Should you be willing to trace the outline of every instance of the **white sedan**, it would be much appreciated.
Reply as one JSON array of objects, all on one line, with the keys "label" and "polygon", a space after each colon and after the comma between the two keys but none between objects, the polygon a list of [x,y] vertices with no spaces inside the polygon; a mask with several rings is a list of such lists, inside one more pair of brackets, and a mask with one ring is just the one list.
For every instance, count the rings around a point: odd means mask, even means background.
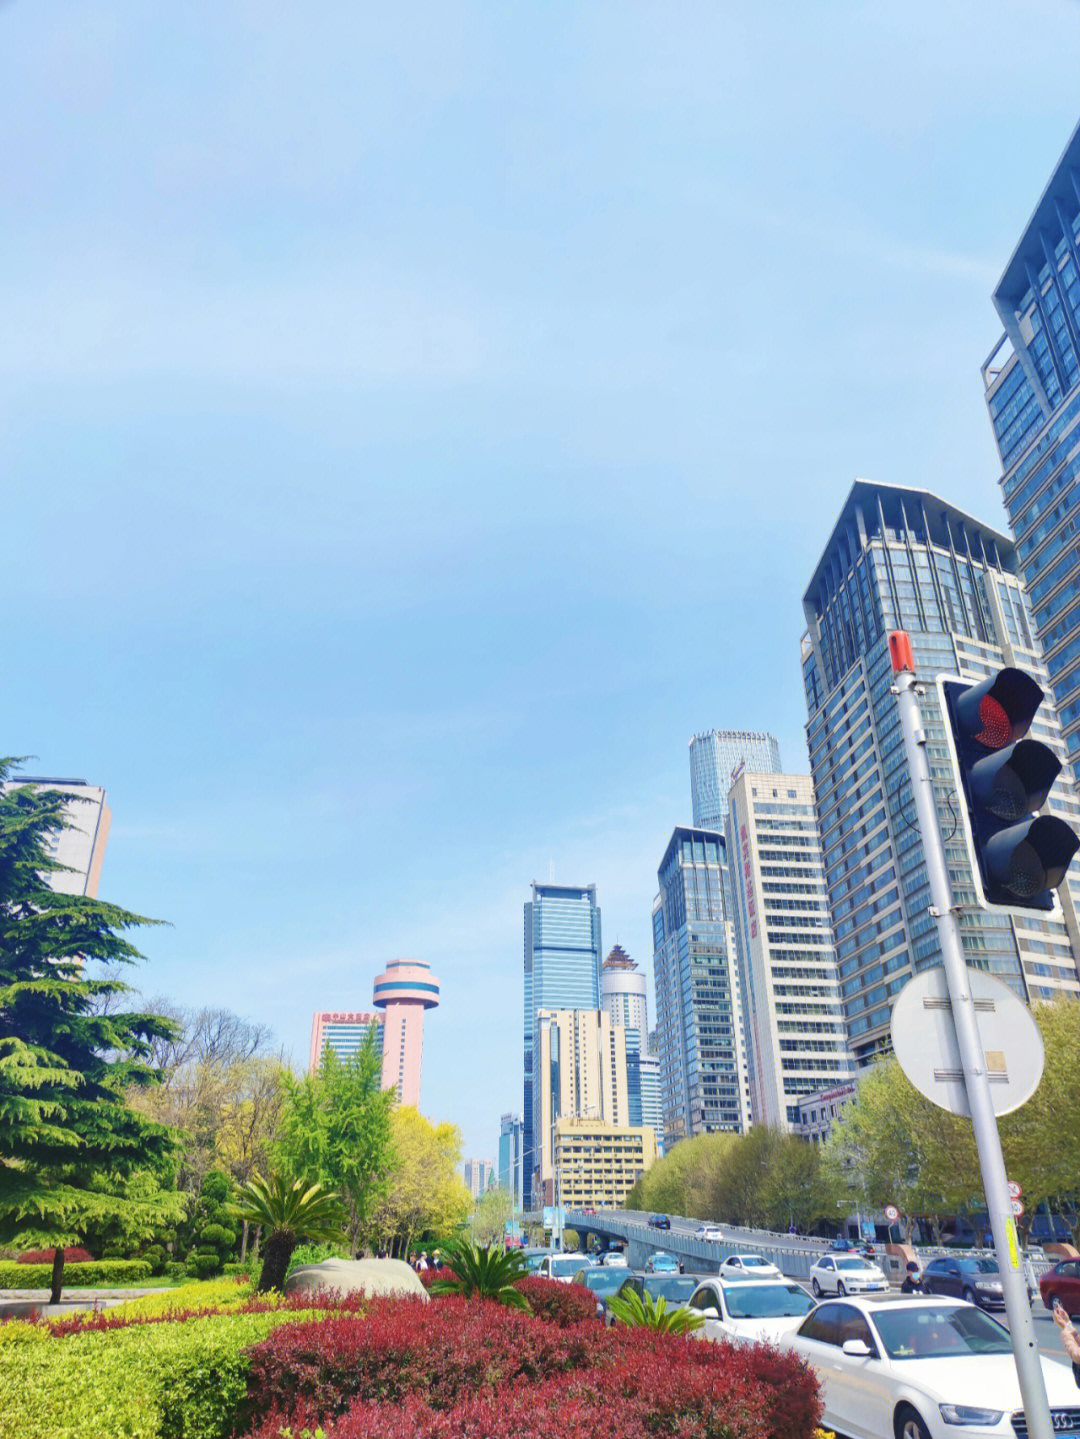
[{"label": "white sedan", "polygon": [[734,1280],[748,1280],[781,1279],[783,1276],[777,1267],[769,1263],[760,1255],[743,1253],[732,1255],[722,1261],[719,1267],[719,1273],[722,1278]]},{"label": "white sedan", "polygon": [[797,1327],[814,1307],[814,1302],[804,1288],[791,1281],[733,1281],[709,1279],[700,1283],[688,1301],[688,1307],[702,1315],[705,1322],[695,1335],[715,1342],[730,1341],[739,1343],[776,1342],[781,1335]]},{"label": "white sedan", "polygon": [[[793,1331],[779,1337],[779,1348],[797,1353],[815,1368],[825,1405],[822,1425],[855,1439],[991,1439],[1026,1433],[1019,1386],[1008,1333],[1002,1325],[969,1303],[918,1296],[912,1299],[846,1299],[823,1302]],[[1080,1439],[1080,1396],[1069,1367],[1043,1357],[1042,1361],[1056,1438]]]},{"label": "white sedan", "polygon": [[587,1255],[580,1253],[560,1253],[546,1256],[537,1271],[539,1277],[552,1279],[568,1284],[572,1282],[577,1270],[591,1266],[591,1260]]},{"label": "white sedan", "polygon": [[889,1288],[887,1277],[877,1265],[858,1256],[839,1254],[825,1254],[818,1259],[810,1270],[811,1285],[814,1295],[835,1294],[842,1297],[848,1294],[884,1292]]},{"label": "white sedan", "polygon": [[620,1268],[624,1269],[628,1267],[627,1259],[625,1253],[620,1250],[608,1250],[601,1254],[599,1261],[600,1266],[607,1268]]},{"label": "white sedan", "polygon": [[716,1242],[722,1242],[724,1237],[721,1229],[718,1225],[702,1223],[695,1232],[695,1237],[703,1241]]}]

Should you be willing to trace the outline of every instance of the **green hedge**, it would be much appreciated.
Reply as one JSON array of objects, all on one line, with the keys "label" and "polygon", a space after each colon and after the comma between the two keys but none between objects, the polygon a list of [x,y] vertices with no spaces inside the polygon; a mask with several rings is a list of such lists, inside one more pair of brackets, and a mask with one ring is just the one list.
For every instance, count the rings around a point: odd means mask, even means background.
[{"label": "green hedge", "polygon": [[222,1439],[231,1432],[237,1409],[245,1395],[249,1360],[242,1350],[265,1337],[282,1316],[268,1313],[235,1315],[221,1314],[179,1323],[137,1324],[129,1327],[12,1344],[4,1348],[0,1436],[22,1439],[198,1439]]},{"label": "green hedge", "polygon": [[[150,1277],[152,1267],[146,1260],[101,1260],[89,1262],[78,1262],[64,1265],[63,1288],[119,1286]],[[0,1289],[47,1289],[51,1287],[52,1264],[21,1264],[0,1262]]]}]

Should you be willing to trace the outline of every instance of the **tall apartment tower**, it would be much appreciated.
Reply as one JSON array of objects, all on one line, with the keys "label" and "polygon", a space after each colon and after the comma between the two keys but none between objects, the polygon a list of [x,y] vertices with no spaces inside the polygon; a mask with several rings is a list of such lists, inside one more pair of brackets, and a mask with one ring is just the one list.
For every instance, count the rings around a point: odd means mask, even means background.
[{"label": "tall apartment tower", "polygon": [[597,1011],[600,1005],[601,914],[596,902],[596,887],[532,883],[532,899],[524,905],[524,1162],[527,1185],[536,1168],[534,1127],[535,1103],[533,1076],[534,1049],[538,1010],[583,1009]]},{"label": "tall apartment tower", "polygon": [[749,1055],[752,1122],[790,1131],[799,1124],[799,1100],[851,1080],[855,1070],[845,1031],[812,781],[809,776],[743,771],[729,789],[728,849],[732,857],[735,923]]},{"label": "tall apartment tower", "polygon": [[511,1195],[515,1214],[523,1209],[525,1196],[523,1157],[523,1120],[521,1115],[510,1113],[501,1116],[498,1155],[498,1185]]},{"label": "tall apartment tower", "polygon": [[724,900],[728,882],[724,836],[716,831],[677,826],[658,869],[660,892],[653,906],[654,965],[665,1148],[680,1139],[705,1132],[746,1130],[749,1112],[749,1082],[733,934]]},{"label": "tall apartment tower", "polygon": [[394,959],[374,982],[373,1004],[384,1011],[382,1061],[382,1089],[395,1089],[400,1103],[418,1107],[420,1099],[424,1012],[439,1005],[440,986],[427,963],[419,960]]},{"label": "tall apartment tower", "polygon": [[693,819],[694,826],[723,832],[727,822],[727,803],[732,774],[741,765],[756,772],[780,772],[781,765],[778,741],[769,733],[714,729],[694,735],[689,744]]},{"label": "tall apartment tower", "polygon": [[1071,138],[992,296],[1005,332],[982,369],[986,398],[1003,472],[1000,481],[1037,634],[1041,644],[1068,755],[1075,770],[1080,764],[1080,125]]},{"label": "tall apartment tower", "polygon": [[81,779],[28,776],[5,782],[2,788],[7,791],[25,786],[60,792],[69,797],[63,808],[69,827],[52,837],[49,846],[50,857],[67,867],[66,871],[51,872],[47,877],[48,886],[56,892],[97,898],[101,872],[111,821],[111,812],[106,802],[106,790]]},{"label": "tall apartment tower", "polygon": [[649,1053],[649,1037],[646,975],[617,943],[604,961],[601,971],[601,1004],[614,1024],[624,1027],[625,1036],[630,1125],[652,1127],[659,1144],[663,1135],[659,1060]]},{"label": "tall apartment tower", "polygon": [[586,1120],[602,1126],[626,1127],[629,1121],[625,1028],[613,1024],[605,1010],[576,1010],[540,1011],[537,1016],[535,1060],[534,1151],[533,1191],[544,1205],[554,1202],[556,1125],[562,1120]]},{"label": "tall apartment tower", "polygon": [[[915,824],[888,654],[887,633],[902,627],[911,636],[919,677],[927,683],[922,707],[939,816],[969,964],[992,972],[1027,999],[1078,993],[1077,864],[1062,891],[1063,920],[978,910],[933,678],[947,672],[976,682],[1009,663],[1046,678],[1032,630],[1015,550],[1008,539],[928,492],[858,480],[847,498],[803,599],[808,632],[801,647],[809,719],[807,733],[846,1028],[856,1062],[867,1063],[886,1045],[893,999],[914,972],[941,963],[920,834]],[[1065,757],[1058,718],[1047,701],[1030,732]],[[1079,806],[1073,792],[1069,766],[1050,806],[1075,824]]]}]

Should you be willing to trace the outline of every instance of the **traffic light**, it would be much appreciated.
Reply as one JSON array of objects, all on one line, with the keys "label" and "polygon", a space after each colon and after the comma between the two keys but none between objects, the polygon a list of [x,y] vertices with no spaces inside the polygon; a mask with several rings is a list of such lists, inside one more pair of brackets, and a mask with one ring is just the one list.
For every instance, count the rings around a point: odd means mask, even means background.
[{"label": "traffic light", "polygon": [[938,679],[981,902],[988,908],[1052,911],[1055,906],[1054,890],[1061,884],[1080,842],[1075,831],[1057,816],[1035,814],[1045,803],[1062,764],[1045,744],[1025,738],[1045,692],[1027,672],[1011,667],[976,685],[944,676]]}]

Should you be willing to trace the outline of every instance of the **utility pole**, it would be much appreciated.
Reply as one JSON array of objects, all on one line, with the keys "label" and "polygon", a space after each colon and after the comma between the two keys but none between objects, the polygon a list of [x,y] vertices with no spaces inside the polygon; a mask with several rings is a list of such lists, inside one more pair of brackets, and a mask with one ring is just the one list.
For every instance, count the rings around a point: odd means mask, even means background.
[{"label": "utility pole", "polygon": [[924,692],[916,680],[910,641],[903,631],[890,636],[894,682],[914,800],[930,886],[931,913],[936,922],[969,1109],[976,1142],[1021,1393],[1030,1439],[1053,1439],[1054,1432],[1020,1253],[987,1067],[961,939],[958,907],[954,904],[934,797],[919,699]]}]

